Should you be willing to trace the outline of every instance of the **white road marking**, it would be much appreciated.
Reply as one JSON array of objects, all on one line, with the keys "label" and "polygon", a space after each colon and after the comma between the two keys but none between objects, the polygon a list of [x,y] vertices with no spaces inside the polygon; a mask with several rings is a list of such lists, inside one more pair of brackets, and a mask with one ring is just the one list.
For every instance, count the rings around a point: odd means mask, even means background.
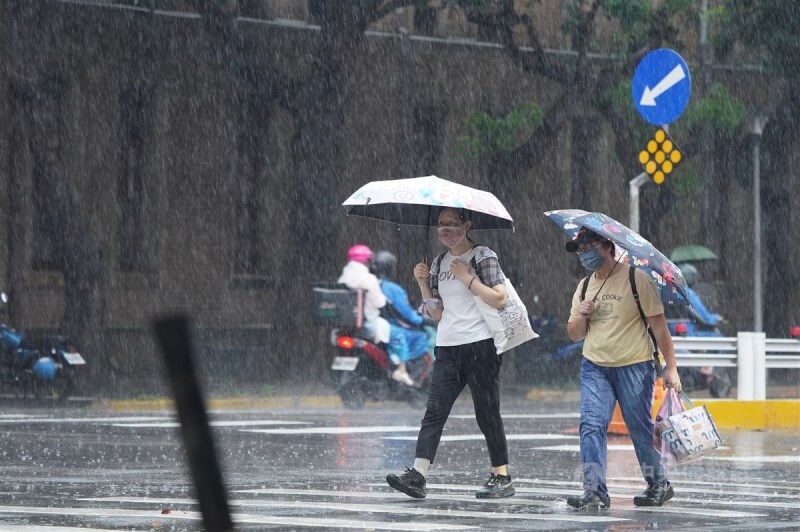
[{"label": "white road marking", "polygon": [[708,460],[743,462],[756,462],[779,463],[800,463],[800,456],[796,455],[785,455],[763,456],[723,456],[712,455],[703,457]]},{"label": "white road marking", "polygon": [[[510,513],[427,508],[426,507],[392,506],[372,504],[338,503],[314,501],[271,501],[249,500],[236,500],[228,502],[232,506],[251,507],[321,509],[342,511],[422,516],[478,518],[571,522],[580,522],[584,523],[628,521],[628,519],[608,516],[574,515],[566,514],[548,514]],[[183,499],[179,500],[169,499],[141,499],[129,497],[109,497],[101,498],[80,499],[84,501],[159,504],[179,504],[195,501]],[[402,495],[402,501],[409,501],[409,497]],[[471,499],[475,502],[481,502],[476,499]],[[390,494],[384,494],[384,499]]]},{"label": "white road marking", "polygon": [[[580,419],[580,413],[574,412],[570,412],[568,413],[531,414],[501,414],[502,419],[560,419],[571,418]],[[451,415],[450,418],[465,419],[475,419],[475,415],[469,415],[461,414],[459,415]]]},{"label": "white road marking", "polygon": [[[522,441],[533,440],[576,440],[580,437],[572,435],[550,434],[506,434],[506,440],[518,440]],[[485,439],[484,434],[468,434],[466,435],[450,435],[442,436],[441,441],[481,441]],[[393,440],[400,440],[415,441],[418,436],[387,436],[382,439]]]},{"label": "white road marking", "polygon": [[[651,511],[667,513],[679,513],[720,517],[762,517],[765,515],[746,512],[741,512],[722,510],[716,510],[705,508],[700,509],[684,507],[678,508],[674,506],[654,507],[636,507],[631,504],[629,508],[624,505],[620,507],[615,504],[614,492],[611,493],[612,503],[612,509],[618,509],[650,512]],[[558,490],[539,488],[531,488],[515,486],[516,493],[530,493],[546,495],[558,498],[563,498],[566,493],[564,490]],[[458,490],[475,490],[475,487],[450,484],[428,484],[427,488]],[[712,503],[716,501],[709,500],[708,503]],[[572,484],[564,482],[563,484]]]},{"label": "white road marking", "polygon": [[[287,488],[262,488],[258,489],[250,489],[232,490],[233,493],[276,495],[309,496],[321,496],[345,498],[363,498],[398,499],[406,501],[411,501],[407,496],[395,491],[358,491],[336,490],[295,489]],[[551,506],[549,502],[514,497],[503,499],[484,499],[478,502],[482,504],[516,504],[523,503],[544,506]],[[437,493],[428,493],[425,500],[439,500],[469,502],[477,502],[474,495],[468,496],[464,495]],[[371,484],[383,488],[390,489],[384,484]]]},{"label": "white road marking", "polygon": [[240,431],[242,432],[250,432],[268,434],[348,434],[366,433],[389,432],[418,432],[419,426],[372,426],[360,427],[346,426],[344,427],[314,427],[294,429],[248,429]]},{"label": "white road marking", "polygon": [[117,417],[95,418],[88,417],[86,418],[58,418],[36,417],[25,417],[27,418],[0,419],[0,424],[7,423],[99,423],[134,422],[167,422],[172,421],[176,418],[170,417]]},{"label": "white road marking", "polygon": [[[752,491],[726,490],[717,490],[702,488],[695,488],[678,485],[674,486],[675,490],[684,493],[694,493],[718,496],[741,496],[769,498],[770,497],[779,497],[793,499],[800,499],[800,495],[796,494],[769,494],[764,492]],[[531,483],[539,485],[568,486],[576,489],[582,487],[582,483],[577,481],[547,480],[519,479],[514,479],[515,483],[520,484]],[[617,489],[625,491],[640,492],[646,487],[643,479],[642,480],[637,484],[607,483],[609,490],[613,489]],[[749,486],[740,486],[746,488]]]},{"label": "white road marking", "polygon": [[67,527],[44,525],[11,525],[3,524],[3,531],[6,532],[117,532],[119,529],[78,528],[74,527]]},{"label": "white road marking", "polygon": [[[258,524],[292,526],[323,527],[343,529],[408,530],[455,530],[476,529],[477,527],[463,525],[442,523],[429,523],[417,521],[413,523],[391,523],[375,521],[354,521],[350,519],[323,518],[317,517],[309,518],[266,516],[234,513],[232,517],[235,524]],[[156,511],[149,511],[107,508],[54,508],[15,506],[0,506],[0,514],[61,515],[85,517],[120,518],[136,518],[161,521],[170,520],[188,520],[198,521],[203,518],[199,512],[174,511],[162,516],[160,509]]]},{"label": "white road marking", "polygon": [[[214,427],[236,427],[259,426],[282,425],[310,425],[310,422],[271,420],[244,420],[240,421],[210,421],[210,425]],[[180,427],[180,422],[162,422],[158,423],[115,423],[111,425],[117,427],[142,428],[175,428]]]},{"label": "white road marking", "polygon": [[[775,489],[791,491],[796,491],[800,490],[800,486],[788,481],[771,484],[746,482],[740,483],[728,480],[722,480],[713,482],[707,481],[699,481],[691,479],[683,479],[670,474],[670,479],[674,484],[685,485],[711,486],[718,487],[723,487],[727,486],[732,487],[762,488],[775,490]],[[618,481],[642,482],[642,477],[608,477],[607,480]],[[532,480],[532,482],[537,482],[537,480]]]},{"label": "white road marking", "polygon": [[[562,445],[556,445],[552,446],[536,447],[535,450],[565,451],[566,452],[580,452],[580,445],[575,445],[566,444]],[[634,451],[634,448],[632,444],[627,445],[613,444],[609,444],[607,447],[608,451]]]}]

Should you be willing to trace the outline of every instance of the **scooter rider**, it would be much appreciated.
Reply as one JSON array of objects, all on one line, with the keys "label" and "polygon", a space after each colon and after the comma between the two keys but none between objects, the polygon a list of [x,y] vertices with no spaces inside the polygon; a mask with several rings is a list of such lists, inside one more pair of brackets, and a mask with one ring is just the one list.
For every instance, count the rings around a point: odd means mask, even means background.
[{"label": "scooter rider", "polygon": [[427,352],[429,339],[426,332],[414,327],[423,325],[424,317],[409,304],[409,298],[407,292],[398,284],[392,281],[397,271],[397,258],[391,253],[385,250],[377,253],[374,262],[377,276],[380,280],[381,289],[389,303],[384,309],[391,308],[392,312],[387,317],[392,329],[392,338],[389,345],[389,356],[391,360],[397,367],[391,376],[396,380],[413,385],[413,381],[407,371],[406,362],[421,357]]},{"label": "scooter rider", "polygon": [[691,306],[690,313],[690,317],[697,320],[698,329],[690,320],[687,336],[719,336],[720,334],[716,329],[721,323],[725,321],[721,315],[709,311],[702,301],[699,295],[695,292],[694,287],[698,277],[698,271],[694,266],[688,263],[678,265],[687,283],[687,289],[686,289],[688,300]]},{"label": "scooter rider", "polygon": [[344,267],[338,281],[353,290],[364,290],[364,321],[363,328],[373,342],[389,344],[390,338],[390,325],[388,321],[380,316],[380,309],[386,305],[387,300],[380,288],[380,284],[377,278],[368,268],[373,258],[373,251],[367,246],[360,243],[349,248],[347,255],[348,262]]}]

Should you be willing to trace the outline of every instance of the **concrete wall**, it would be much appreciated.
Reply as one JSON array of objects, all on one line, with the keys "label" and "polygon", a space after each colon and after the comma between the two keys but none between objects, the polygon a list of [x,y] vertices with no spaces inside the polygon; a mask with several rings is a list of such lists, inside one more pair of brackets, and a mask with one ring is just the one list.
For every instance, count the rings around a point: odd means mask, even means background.
[{"label": "concrete wall", "polygon": [[[96,387],[113,391],[118,382],[136,390],[157,391],[163,387],[149,325],[154,316],[189,311],[197,328],[197,343],[212,386],[259,385],[303,376],[286,374],[285,359],[293,357],[293,342],[274,330],[276,320],[291,304],[275,277],[239,275],[234,269],[238,161],[237,134],[241,91],[215,60],[199,18],[176,14],[151,17],[145,12],[51,2],[15,29],[0,24],[6,83],[0,83],[0,102],[12,103],[8,88],[14,84],[34,87],[44,79],[62,80],[63,161],[70,186],[76,187],[91,227],[103,243],[106,274],[106,353],[87,353]],[[557,88],[546,81],[527,77],[510,67],[499,49],[469,43],[411,40],[410,110],[404,107],[399,38],[369,36],[363,58],[353,64],[353,83],[345,99],[346,177],[336,199],[339,203],[366,181],[398,177],[404,161],[399,131],[417,109],[439,109],[443,118],[434,158],[419,175],[435,174],[479,187],[492,182],[492,168],[462,157],[452,148],[471,112],[503,111],[532,98],[545,107],[557,97]],[[481,241],[499,248],[532,312],[549,311],[566,321],[569,298],[582,274],[573,258],[562,251],[562,234],[540,214],[547,209],[570,207],[570,180],[582,180],[592,207],[625,222],[628,216],[626,177],[612,157],[611,131],[603,125],[593,147],[592,176],[575,176],[570,131],[561,132],[557,149],[524,173],[513,177],[515,194],[501,198],[518,221],[515,234],[486,234]],[[152,268],[146,272],[124,273],[117,262],[119,213],[117,187],[122,149],[121,95],[125,88],[143,79],[150,82],[146,170]],[[696,204],[669,214],[656,235],[646,235],[662,250],[699,239],[701,223],[720,223],[726,240],[723,259],[735,263],[719,282],[720,312],[731,320],[731,327],[747,328],[752,311],[748,308],[752,212],[750,192],[735,184],[713,197],[731,214],[720,220],[698,220]],[[303,177],[294,175],[290,143],[296,126],[291,112],[274,101],[264,109],[265,120],[253,133],[263,150],[264,247],[271,252],[267,270],[278,269],[288,253],[291,230],[291,189]],[[5,254],[7,234],[0,231],[0,274],[6,278],[9,264],[21,265],[24,286],[14,288],[21,308],[18,326],[27,329],[58,328],[63,314],[63,279],[59,273],[35,271],[30,267],[31,234],[27,231],[22,257]],[[246,44],[247,58],[257,68],[274,68],[289,79],[301,79],[307,72],[315,31],[245,20],[239,26]],[[376,248],[412,250],[400,257],[401,282],[412,289],[410,269],[424,251],[424,233],[345,217],[342,211],[338,241],[309,243],[318,248],[326,276],[340,268],[347,246],[363,241]],[[7,220],[9,227],[31,227],[30,168],[21,174],[23,220]],[[0,177],[6,189],[11,158],[8,134],[0,134]],[[744,97],[766,80],[759,76],[741,74],[752,85],[740,84]],[[320,352],[319,358],[301,361],[323,375],[328,355]],[[7,124],[12,111],[7,104],[0,105],[0,123]],[[787,247],[788,260],[800,265],[797,245]],[[800,300],[798,291],[788,286],[786,295],[796,307]],[[284,1],[286,13],[303,15],[303,9]],[[7,214],[6,195],[0,195],[0,210]],[[797,234],[797,217],[786,222]]]}]

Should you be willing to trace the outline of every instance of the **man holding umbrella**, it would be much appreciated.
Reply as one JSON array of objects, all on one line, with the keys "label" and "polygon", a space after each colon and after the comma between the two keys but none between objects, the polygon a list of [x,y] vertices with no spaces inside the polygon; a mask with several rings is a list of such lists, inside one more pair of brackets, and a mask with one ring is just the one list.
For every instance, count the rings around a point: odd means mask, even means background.
[{"label": "man holding umbrella", "polygon": [[[636,506],[660,506],[674,495],[658,451],[653,444],[654,427],[651,412],[656,371],[648,326],[664,357],[666,365],[663,375],[665,386],[681,391],[673,345],[656,286],[639,267],[632,272],[630,266],[617,260],[613,241],[583,226],[566,246],[567,252],[576,252],[590,276],[579,284],[574,294],[567,330],[572,341],[584,340],[581,376],[580,442],[584,493],[579,496],[569,497],[566,502],[574,508],[610,508],[610,501],[606,484],[607,452],[606,432],[617,401],[629,431],[642,472],[648,486],[644,493],[633,498]],[[632,286],[638,293],[639,309]]]}]

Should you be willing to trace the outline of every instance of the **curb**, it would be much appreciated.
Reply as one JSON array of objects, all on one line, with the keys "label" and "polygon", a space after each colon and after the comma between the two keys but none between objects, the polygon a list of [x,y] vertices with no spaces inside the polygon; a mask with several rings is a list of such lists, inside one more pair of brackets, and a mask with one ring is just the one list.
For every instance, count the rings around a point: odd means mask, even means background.
[{"label": "curb", "polygon": [[[706,405],[718,429],[762,430],[769,429],[800,429],[800,399],[752,401],[740,401],[733,399],[697,399],[693,401],[696,406]],[[207,406],[208,410],[258,410],[297,407],[318,408],[339,408],[343,406],[340,398],[335,395],[311,395],[298,397],[283,396],[265,397],[225,397],[208,399]],[[164,411],[175,411],[174,402],[166,398],[135,400],[101,400],[91,403],[93,409],[117,412]],[[531,390],[524,398],[528,400],[544,401],[557,399],[557,394],[538,390]],[[368,402],[365,406],[381,406],[381,402]],[[658,405],[654,403],[653,412],[657,412]],[[569,398],[560,394],[561,399]]]},{"label": "curb", "polygon": [[752,430],[775,429],[800,429],[800,400],[781,400],[743,401],[728,399],[702,399],[692,401],[697,406],[705,404],[715,423],[719,429],[743,429]]},{"label": "curb", "polygon": [[[206,404],[207,410],[238,410],[280,408],[294,407],[298,406],[305,407],[338,407],[343,405],[339,396],[309,396],[299,397],[277,396],[275,397],[237,397],[215,398],[209,399]],[[145,399],[141,400],[107,400],[97,401],[92,404],[92,408],[117,412],[146,411],[175,411],[174,401],[170,399]]]}]

